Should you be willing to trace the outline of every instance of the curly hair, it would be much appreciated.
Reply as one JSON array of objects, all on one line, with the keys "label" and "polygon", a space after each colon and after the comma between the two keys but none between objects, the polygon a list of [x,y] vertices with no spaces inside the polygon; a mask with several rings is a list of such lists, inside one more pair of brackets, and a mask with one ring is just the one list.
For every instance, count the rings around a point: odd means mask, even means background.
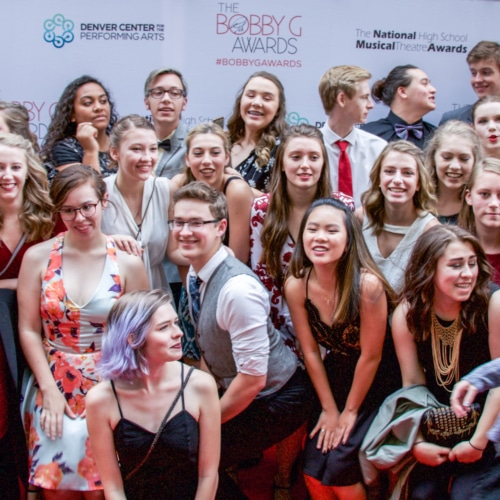
[{"label": "curly hair", "polygon": [[425,341],[429,338],[431,325],[431,312],[434,305],[434,299],[435,287],[434,282],[438,261],[442,257],[450,243],[457,241],[471,246],[477,257],[478,275],[474,289],[469,299],[462,304],[460,315],[462,327],[468,332],[474,333],[483,327],[487,328],[485,311],[488,307],[489,293],[488,283],[490,278],[491,269],[483,249],[477,238],[462,228],[451,225],[438,225],[430,228],[419,237],[413,249],[405,275],[405,283],[401,295],[401,301],[407,303],[408,307],[406,318],[409,329],[417,342]]},{"label": "curly hair", "polygon": [[[453,136],[458,137],[461,144],[467,144],[470,148],[472,153],[474,166],[481,158],[481,148],[479,138],[471,126],[464,122],[456,120],[450,120],[445,123],[436,129],[432,137],[427,144],[424,152],[425,158],[425,165],[430,175],[436,194],[439,195],[439,182],[437,174],[436,159],[436,153],[446,139]],[[460,194],[461,196],[465,188],[465,184]]]},{"label": "curly hair", "polygon": [[374,261],[367,247],[362,234],[360,224],[350,208],[340,201],[332,198],[325,198],[314,201],[306,212],[302,220],[298,240],[292,258],[290,266],[290,274],[296,278],[302,278],[314,266],[306,254],[303,239],[303,235],[310,215],[317,207],[330,206],[343,213],[347,234],[347,245],[335,268],[336,278],[336,288],[335,292],[338,296],[338,305],[332,318],[333,322],[339,324],[354,323],[359,315],[361,298],[360,290],[363,273],[368,272],[374,275],[381,281],[390,306],[394,298],[394,292]]},{"label": "curly hair", "polygon": [[260,132],[260,136],[257,142],[255,150],[257,155],[257,162],[259,166],[263,166],[267,164],[271,157],[271,153],[276,143],[276,139],[281,136],[287,127],[286,120],[286,102],[284,88],[278,77],[271,73],[264,71],[258,71],[251,75],[240,90],[237,95],[232,114],[228,121],[227,125],[230,139],[233,144],[239,141],[245,134],[245,123],[241,115],[241,102],[245,89],[251,80],[258,77],[266,79],[275,84],[278,89],[279,97],[279,105],[277,113],[271,122],[265,129]]},{"label": "curly hair", "polygon": [[29,113],[25,106],[17,102],[12,102],[0,101],[0,115],[4,117],[5,122],[9,128],[8,132],[20,135],[31,142],[36,153],[40,152],[40,149],[36,135],[29,129]]},{"label": "curly hair", "polygon": [[[12,148],[16,148],[24,152],[24,156],[27,168],[27,173],[25,183],[23,189],[23,201],[22,208],[19,215],[20,224],[28,242],[43,240],[49,238],[54,227],[52,216],[53,206],[49,196],[48,183],[46,172],[34,150],[31,142],[18,134],[4,133],[0,133],[0,145]],[[3,214],[0,210],[0,228],[3,228]]]},{"label": "curly hair", "polygon": [[275,165],[271,173],[270,188],[271,195],[268,209],[264,220],[261,237],[262,245],[261,262],[266,265],[267,274],[281,285],[284,279],[280,254],[289,233],[288,221],[292,208],[292,203],[288,194],[286,174],[283,170],[283,160],[286,148],[292,139],[300,137],[309,138],[318,141],[322,152],[323,164],[314,199],[330,197],[332,191],[328,158],[321,131],[312,125],[296,125],[290,127],[284,134],[281,142],[277,149]]},{"label": "curly hair", "polygon": [[49,126],[47,134],[42,150],[42,155],[44,160],[50,160],[51,156],[51,152],[55,144],[64,138],[76,135],[77,124],[71,121],[74,110],[74,102],[77,91],[82,86],[89,83],[94,83],[100,86],[104,90],[110,106],[110,121],[107,128],[108,135],[118,118],[114,103],[111,98],[110,93],[99,80],[91,76],[84,75],[69,83],[63,92],[56,106],[53,118]]},{"label": "curly hair", "polygon": [[413,196],[414,208],[435,214],[436,199],[433,185],[429,174],[424,165],[423,153],[420,148],[408,141],[400,140],[388,144],[383,150],[375,162],[370,173],[370,188],[362,194],[362,200],[369,223],[368,227],[373,227],[377,237],[383,230],[385,218],[385,199],[380,187],[380,178],[383,165],[386,158],[391,151],[407,154],[414,158],[416,163],[420,188]]}]

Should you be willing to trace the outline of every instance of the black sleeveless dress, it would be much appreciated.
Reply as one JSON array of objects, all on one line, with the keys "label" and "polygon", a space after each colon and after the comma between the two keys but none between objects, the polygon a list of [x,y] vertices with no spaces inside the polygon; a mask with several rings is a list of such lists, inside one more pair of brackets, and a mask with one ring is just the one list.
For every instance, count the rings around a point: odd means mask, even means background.
[{"label": "black sleeveless dress", "polygon": [[[304,473],[319,480],[325,486],[350,486],[362,481],[358,455],[362,441],[382,401],[392,392],[401,386],[400,372],[392,342],[392,337],[388,326],[385,341],[382,359],[373,382],[359,410],[356,422],[346,443],[324,454],[316,448],[318,435],[311,439],[307,438],[304,455]],[[352,383],[356,366],[361,353],[360,344],[360,320],[359,316],[353,324],[340,324],[331,326],[322,321],[318,310],[308,297],[308,287],[309,273],[306,284],[306,295],[305,308],[307,312],[312,333],[317,343],[329,351],[324,360],[324,364],[331,390],[339,412],[343,412]],[[319,402],[309,421],[309,432],[315,426],[322,410]]]},{"label": "black sleeveless dress", "polygon": [[127,481],[126,477],[145,457],[156,435],[131,421],[126,419],[123,415],[113,383],[111,383],[116,398],[121,418],[113,432],[115,448],[118,454],[125,493],[128,500],[173,499],[195,499],[198,480],[198,448],[199,440],[198,423],[190,413],[185,410],[183,390],[181,394],[182,409],[168,420],[149,458],[137,472]]}]

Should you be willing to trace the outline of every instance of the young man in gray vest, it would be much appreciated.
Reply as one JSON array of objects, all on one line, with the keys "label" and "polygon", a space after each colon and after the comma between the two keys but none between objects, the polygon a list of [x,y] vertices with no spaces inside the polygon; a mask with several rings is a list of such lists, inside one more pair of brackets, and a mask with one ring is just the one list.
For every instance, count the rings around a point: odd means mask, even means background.
[{"label": "young man in gray vest", "polygon": [[306,374],[297,365],[297,358],[284,344],[279,333],[273,326],[269,316],[270,308],[268,293],[256,275],[244,264],[228,253],[221,242],[227,227],[227,209],[224,195],[202,182],[194,182],[182,188],[174,194],[174,219],[168,223],[181,253],[191,264],[187,279],[193,321],[196,326],[196,337],[202,356],[202,368],[211,373],[217,381],[222,395],[220,400],[222,417],[221,490],[228,484],[223,472],[226,467],[256,456],[265,449],[282,440],[300,427],[309,415],[311,407],[312,389]]}]

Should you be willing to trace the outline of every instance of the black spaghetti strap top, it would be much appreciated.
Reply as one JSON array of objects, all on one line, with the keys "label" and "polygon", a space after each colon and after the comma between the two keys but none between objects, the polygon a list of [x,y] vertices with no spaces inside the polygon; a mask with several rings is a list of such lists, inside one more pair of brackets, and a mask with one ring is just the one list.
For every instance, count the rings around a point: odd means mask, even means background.
[{"label": "black spaghetti strap top", "polygon": [[[111,380],[111,386],[116,399],[121,418],[113,431],[115,448],[117,452],[127,500],[166,499],[190,499],[195,498],[198,478],[198,452],[199,434],[198,423],[185,408],[183,391],[181,395],[182,409],[168,420],[149,458],[139,470],[126,482],[126,477],[145,457],[156,435],[124,417],[114,385]],[[184,370],[182,364],[181,385],[184,380]]]},{"label": "black spaghetti strap top", "polygon": [[311,331],[317,343],[337,354],[354,357],[359,356],[360,350],[360,320],[359,316],[354,324],[330,325],[321,320],[319,312],[315,305],[311,301],[308,296],[308,284],[312,268],[308,274],[306,282],[306,293],[305,308],[308,314]]}]

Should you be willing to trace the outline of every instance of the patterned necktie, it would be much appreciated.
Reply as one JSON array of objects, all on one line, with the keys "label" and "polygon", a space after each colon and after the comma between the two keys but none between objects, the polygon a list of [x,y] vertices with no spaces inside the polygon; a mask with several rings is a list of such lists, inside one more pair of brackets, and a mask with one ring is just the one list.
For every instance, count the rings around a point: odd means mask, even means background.
[{"label": "patterned necktie", "polygon": [[342,140],[336,141],[336,143],[340,150],[339,162],[338,167],[338,189],[339,191],[352,197],[353,195],[352,174],[352,170],[350,160],[347,154],[346,150],[350,142]]},{"label": "patterned necktie", "polygon": [[191,297],[191,309],[192,317],[194,325],[197,325],[198,320],[200,312],[200,287],[202,280],[197,276],[193,275],[189,275],[189,286],[188,284],[190,299]]},{"label": "patterned necktie", "polygon": [[171,140],[168,138],[158,142],[158,147],[163,149],[168,152],[172,151],[171,150]]},{"label": "patterned necktie", "polygon": [[400,139],[407,140],[411,130],[412,135],[417,139],[422,139],[423,135],[423,123],[419,123],[414,125],[395,124],[395,130],[396,134]]}]

